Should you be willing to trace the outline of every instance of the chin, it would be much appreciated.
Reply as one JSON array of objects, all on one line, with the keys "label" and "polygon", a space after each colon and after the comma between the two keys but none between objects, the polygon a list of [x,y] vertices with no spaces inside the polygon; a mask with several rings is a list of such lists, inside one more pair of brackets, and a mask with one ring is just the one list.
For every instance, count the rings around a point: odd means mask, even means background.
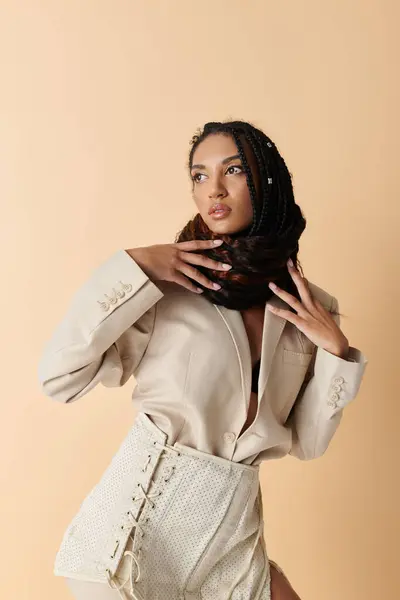
[{"label": "chin", "polygon": [[238,229],[234,227],[230,226],[226,223],[216,223],[214,222],[209,225],[209,229],[214,233],[216,234],[220,234],[229,235],[235,233]]},{"label": "chin", "polygon": [[243,230],[245,230],[250,226],[247,224],[235,224],[229,223],[229,218],[218,221],[211,220],[211,222],[206,222],[209,228],[213,233],[218,234],[223,234],[227,235],[236,234]]}]

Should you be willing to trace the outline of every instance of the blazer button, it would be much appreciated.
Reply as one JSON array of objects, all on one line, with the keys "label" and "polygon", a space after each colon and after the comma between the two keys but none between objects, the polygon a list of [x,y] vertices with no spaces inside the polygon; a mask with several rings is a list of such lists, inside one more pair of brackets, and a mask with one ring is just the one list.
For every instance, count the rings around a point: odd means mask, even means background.
[{"label": "blazer button", "polygon": [[327,404],[331,407],[334,408],[338,407],[337,406],[337,403],[336,402],[332,400],[328,400]]},{"label": "blazer button", "polygon": [[224,436],[224,441],[227,443],[232,443],[234,442],[236,437],[234,433],[232,432],[225,432],[223,438]]},{"label": "blazer button", "polygon": [[336,393],[332,393],[330,396],[330,400],[335,402],[335,401],[339,400],[339,395]]},{"label": "blazer button", "polygon": [[336,392],[340,392],[342,390],[342,386],[339,384],[333,384],[330,388]]},{"label": "blazer button", "polygon": [[333,383],[341,384],[345,382],[344,381],[343,377],[339,376],[341,377],[336,377],[333,379]]},{"label": "blazer button", "polygon": [[98,303],[101,307],[103,311],[108,311],[110,307],[110,305],[109,303],[104,301],[102,302],[101,302],[97,300]]},{"label": "blazer button", "polygon": [[116,293],[116,292],[115,288],[112,288],[113,295],[111,297],[106,294],[104,294],[106,297],[107,301],[111,304],[116,304],[118,300]]},{"label": "blazer button", "polygon": [[121,284],[122,288],[125,292],[129,292],[132,291],[132,285],[128,283],[128,284],[123,283],[120,279],[119,283]]}]

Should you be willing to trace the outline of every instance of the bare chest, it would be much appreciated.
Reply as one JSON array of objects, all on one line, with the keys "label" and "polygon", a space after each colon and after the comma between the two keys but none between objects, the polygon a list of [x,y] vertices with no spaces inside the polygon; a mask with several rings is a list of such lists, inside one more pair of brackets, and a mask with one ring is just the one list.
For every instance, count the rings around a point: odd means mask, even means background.
[{"label": "bare chest", "polygon": [[[254,367],[260,359],[261,354],[264,314],[264,309],[251,309],[247,311],[242,311],[243,322],[245,327],[248,338],[251,356],[252,367]],[[249,407],[246,421],[240,433],[241,434],[249,427],[254,420],[256,416],[258,405],[258,393],[251,391]]]}]

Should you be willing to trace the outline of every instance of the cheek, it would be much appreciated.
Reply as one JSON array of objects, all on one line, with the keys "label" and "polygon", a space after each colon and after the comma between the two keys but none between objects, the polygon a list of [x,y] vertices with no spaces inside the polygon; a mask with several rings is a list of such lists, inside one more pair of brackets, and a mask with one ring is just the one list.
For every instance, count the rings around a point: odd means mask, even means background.
[{"label": "cheek", "polygon": [[202,195],[197,192],[192,194],[193,201],[197,208],[200,213],[203,209],[205,205],[205,202],[203,198],[202,199]]},{"label": "cheek", "polygon": [[247,182],[242,180],[235,186],[236,190],[232,190],[232,194],[237,201],[237,205],[240,207],[244,214],[248,215],[252,215],[253,211],[251,199],[250,192],[247,185]]},{"label": "cheek", "polygon": [[207,220],[208,216],[208,208],[209,208],[207,196],[196,191],[197,192],[192,194],[193,201],[197,210],[197,211],[202,217],[205,221]]}]

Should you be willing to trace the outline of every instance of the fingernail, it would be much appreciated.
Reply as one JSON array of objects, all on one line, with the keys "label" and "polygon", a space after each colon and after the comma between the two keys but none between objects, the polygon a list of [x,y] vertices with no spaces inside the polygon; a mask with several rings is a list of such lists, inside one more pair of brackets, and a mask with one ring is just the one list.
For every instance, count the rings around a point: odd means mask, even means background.
[{"label": "fingernail", "polygon": [[274,282],[270,282],[269,285],[270,288],[275,289],[277,288],[277,286]]},{"label": "fingernail", "polygon": [[221,239],[217,240],[214,240],[214,245],[219,245],[223,243],[223,240],[219,240]]},{"label": "fingernail", "polygon": [[289,258],[287,262],[290,267],[293,267],[293,262],[291,258]]},{"label": "fingernail", "polygon": [[223,269],[228,270],[232,268],[232,265],[231,265],[224,263],[223,264]]},{"label": "fingernail", "polygon": [[216,289],[220,289],[221,287],[222,286],[216,283],[213,283],[213,288]]}]

